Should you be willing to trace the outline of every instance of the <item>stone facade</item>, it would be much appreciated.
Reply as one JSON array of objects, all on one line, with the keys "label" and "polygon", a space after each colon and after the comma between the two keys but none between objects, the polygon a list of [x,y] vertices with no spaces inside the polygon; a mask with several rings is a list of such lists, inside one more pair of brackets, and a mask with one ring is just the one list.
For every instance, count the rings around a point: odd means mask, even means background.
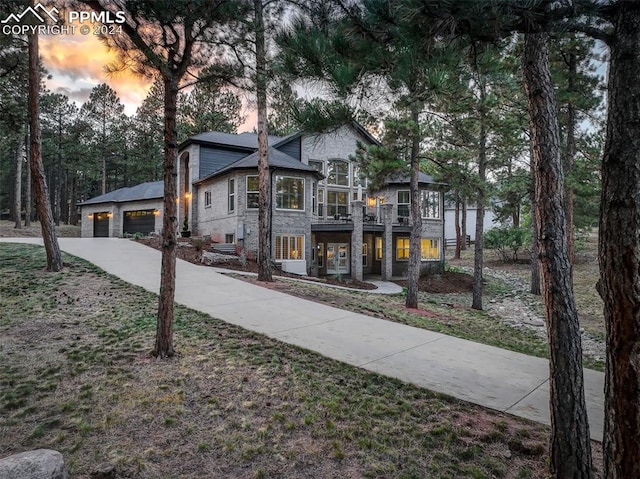
[{"label": "stone facade", "polygon": [[[272,255],[284,270],[291,267],[296,271],[314,275],[347,275],[359,280],[368,274],[380,275],[385,279],[406,274],[407,259],[403,255],[405,238],[409,237],[411,225],[407,217],[407,205],[397,205],[403,197],[398,191],[409,191],[408,181],[392,180],[380,191],[368,192],[366,181],[351,158],[357,148],[357,142],[371,144],[377,142],[357,124],[326,134],[300,134],[282,138],[270,137],[270,173],[272,189],[271,208]],[[185,216],[192,236],[208,236],[217,243],[233,243],[249,257],[256,257],[259,247],[258,229],[257,184],[248,192],[249,177],[253,183],[258,174],[255,138],[250,134],[232,135],[209,132],[191,138],[181,145],[178,157],[177,177],[178,195],[178,229],[182,228]],[[92,236],[94,232],[90,215],[110,213],[109,236],[121,236],[124,213],[128,209],[157,209],[156,232],[162,228],[162,200],[130,203],[94,204],[83,206],[83,236]],[[437,191],[439,215],[423,219],[422,239],[433,241],[430,256],[423,261],[423,270],[443,267],[443,195],[430,177],[422,174],[420,188],[426,191]]]},{"label": "stone facade", "polygon": [[81,237],[93,237],[96,218],[98,214],[107,213],[109,216],[108,237],[123,237],[123,223],[124,215],[127,211],[150,210],[158,211],[155,217],[155,227],[154,232],[159,234],[162,228],[163,216],[163,203],[162,199],[155,200],[136,201],[121,203],[113,203],[95,204],[87,205],[82,207],[81,229]]}]

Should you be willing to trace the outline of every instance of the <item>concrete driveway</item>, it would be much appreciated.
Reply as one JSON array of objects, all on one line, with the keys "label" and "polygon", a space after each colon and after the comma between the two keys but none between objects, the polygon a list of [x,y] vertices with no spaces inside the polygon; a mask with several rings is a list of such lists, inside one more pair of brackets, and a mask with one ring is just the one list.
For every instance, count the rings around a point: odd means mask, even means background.
[{"label": "concrete driveway", "polygon": [[[521,354],[339,309],[294,297],[219,274],[212,269],[178,260],[176,286],[176,302],[236,325],[362,368],[406,381],[425,388],[503,412],[549,424],[549,407],[548,364],[546,360]],[[159,289],[160,252],[132,241],[112,238],[59,238],[60,248],[66,252],[85,259],[128,282],[157,293]],[[603,432],[604,374],[585,369],[585,386],[591,436],[600,442]],[[0,238],[0,242],[21,242],[43,244],[39,238]]]}]

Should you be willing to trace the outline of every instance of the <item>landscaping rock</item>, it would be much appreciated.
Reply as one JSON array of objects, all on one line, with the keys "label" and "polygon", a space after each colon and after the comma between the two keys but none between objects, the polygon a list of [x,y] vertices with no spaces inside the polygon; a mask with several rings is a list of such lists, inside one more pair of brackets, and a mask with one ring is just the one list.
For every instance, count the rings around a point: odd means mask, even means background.
[{"label": "landscaping rock", "polygon": [[203,252],[201,258],[201,262],[206,265],[210,265],[218,263],[221,261],[237,261],[238,257],[237,256],[214,252]]},{"label": "landscaping rock", "polygon": [[67,479],[68,477],[66,468],[62,454],[57,451],[45,449],[39,449],[25,452],[10,456],[0,460],[0,478],[5,479]]}]

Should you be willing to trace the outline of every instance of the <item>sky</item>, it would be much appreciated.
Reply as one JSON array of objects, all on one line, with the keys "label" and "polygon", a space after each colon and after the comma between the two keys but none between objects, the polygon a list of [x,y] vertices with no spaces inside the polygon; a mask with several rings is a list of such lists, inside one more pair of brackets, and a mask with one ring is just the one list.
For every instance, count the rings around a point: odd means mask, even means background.
[{"label": "sky", "polygon": [[[130,116],[135,114],[137,107],[142,103],[153,83],[151,80],[134,75],[128,71],[113,73],[107,73],[105,67],[116,59],[116,52],[110,51],[94,34],[82,35],[76,31],[76,35],[39,35],[40,57],[51,78],[46,80],[46,87],[53,92],[63,94],[80,106],[87,101],[93,88],[102,83],[108,84],[118,95],[125,108],[125,113]],[[245,108],[246,122],[239,127],[239,132],[253,130],[256,122],[255,113]]]},{"label": "sky", "polygon": [[48,88],[55,93],[62,93],[80,105],[88,99],[91,91],[94,87],[102,83],[108,84],[118,95],[125,107],[125,112],[129,115],[135,114],[136,109],[145,97],[151,85],[150,80],[134,76],[129,72],[124,72],[113,74],[106,74],[105,66],[115,60],[115,53],[109,51],[100,41],[98,37],[91,34],[85,35],[78,33],[74,35],[40,35],[40,54],[44,65],[51,77],[46,83]]}]

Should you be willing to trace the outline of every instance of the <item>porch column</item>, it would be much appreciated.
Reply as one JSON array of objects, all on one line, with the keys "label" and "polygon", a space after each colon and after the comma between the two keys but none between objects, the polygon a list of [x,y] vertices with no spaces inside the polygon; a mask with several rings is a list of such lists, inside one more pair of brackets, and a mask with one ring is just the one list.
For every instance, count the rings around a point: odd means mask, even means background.
[{"label": "porch column", "polygon": [[353,223],[353,229],[351,239],[351,277],[356,280],[361,281],[363,280],[362,248],[363,238],[363,213],[364,201],[353,201],[351,204],[351,216]]},{"label": "porch column", "polygon": [[384,227],[383,238],[383,248],[381,268],[382,281],[390,281],[392,277],[393,255],[393,230],[392,232],[393,224],[393,211],[394,205],[390,204],[384,204],[382,207],[382,218]]}]

